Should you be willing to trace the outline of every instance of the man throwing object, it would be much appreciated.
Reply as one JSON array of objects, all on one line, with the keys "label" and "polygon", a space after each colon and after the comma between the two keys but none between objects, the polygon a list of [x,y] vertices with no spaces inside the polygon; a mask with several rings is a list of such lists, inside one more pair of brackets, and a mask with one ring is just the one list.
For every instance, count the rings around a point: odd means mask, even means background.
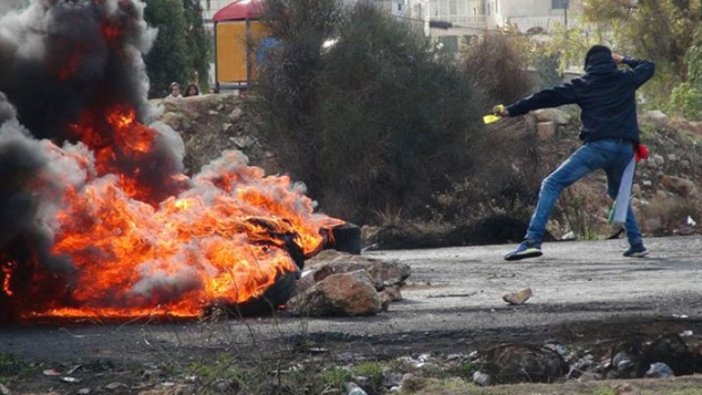
[{"label": "man throwing object", "polygon": [[[538,92],[506,107],[496,106],[492,111],[499,116],[516,116],[524,114],[532,110],[569,104],[577,104],[581,109],[582,128],[579,136],[584,144],[542,182],[537,205],[531,220],[524,240],[516,249],[505,256],[506,261],[542,256],[541,244],[549,216],[562,190],[593,171],[602,169],[606,172],[608,183],[608,194],[615,200],[624,170],[631,160],[639,144],[639,133],[636,111],[635,91],[654,75],[655,67],[651,61],[633,59],[612,53],[608,47],[596,45],[588,50],[585,60],[585,75],[568,83]],[[623,254],[628,257],[644,257],[648,252],[643,244],[640,231],[629,202],[624,230],[630,246]],[[626,64],[630,69],[620,70],[616,64]]]}]

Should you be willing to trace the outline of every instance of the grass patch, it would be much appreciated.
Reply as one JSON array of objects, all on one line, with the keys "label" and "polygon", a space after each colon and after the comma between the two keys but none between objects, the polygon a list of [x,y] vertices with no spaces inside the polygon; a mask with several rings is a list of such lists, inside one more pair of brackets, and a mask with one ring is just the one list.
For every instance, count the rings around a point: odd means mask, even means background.
[{"label": "grass patch", "polygon": [[607,385],[599,385],[595,390],[592,395],[617,395],[618,391],[611,387]]},{"label": "grass patch", "polygon": [[325,388],[332,389],[337,389],[342,390],[345,383],[351,381],[352,375],[350,371],[346,369],[336,366],[329,368],[322,373],[322,382]]},{"label": "grass patch", "polygon": [[367,361],[356,364],[353,368],[353,372],[358,376],[363,376],[368,378],[370,383],[371,387],[378,390],[382,387],[383,377],[383,372],[386,368],[386,365],[380,362],[374,361]]},{"label": "grass patch", "polygon": [[0,382],[6,383],[15,381],[14,380],[28,376],[31,371],[32,366],[28,363],[15,357],[13,354],[0,354]]}]

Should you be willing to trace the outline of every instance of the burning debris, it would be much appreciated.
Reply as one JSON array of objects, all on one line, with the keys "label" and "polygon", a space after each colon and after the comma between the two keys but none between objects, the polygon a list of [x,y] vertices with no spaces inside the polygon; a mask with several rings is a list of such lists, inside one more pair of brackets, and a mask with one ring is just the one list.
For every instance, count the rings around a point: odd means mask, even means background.
[{"label": "burning debris", "polygon": [[191,179],[183,174],[183,142],[167,125],[151,121],[156,113],[147,103],[148,82],[142,58],[157,33],[143,22],[143,3],[133,0],[37,0],[21,11],[9,5],[0,6],[0,254],[0,323],[39,317],[104,317],[125,318],[151,314],[185,317],[198,316],[204,307],[216,304],[240,305],[262,296],[277,279],[299,271],[300,260],[318,251],[324,242],[321,229],[337,226],[343,222],[314,212],[314,202],[304,196],[304,187],[285,177],[266,177],[262,169],[247,165],[247,158],[239,152],[227,152]]}]

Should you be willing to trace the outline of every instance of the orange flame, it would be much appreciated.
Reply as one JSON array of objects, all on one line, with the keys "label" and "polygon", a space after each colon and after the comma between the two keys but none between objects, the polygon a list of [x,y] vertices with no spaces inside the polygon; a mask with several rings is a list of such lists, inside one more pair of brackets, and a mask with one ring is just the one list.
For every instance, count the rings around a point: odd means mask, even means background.
[{"label": "orange flame", "polygon": [[12,261],[7,261],[1,268],[5,275],[3,280],[2,289],[8,297],[13,297],[13,292],[11,286],[12,274],[16,266],[16,263]]},{"label": "orange flame", "polygon": [[[246,158],[239,152],[229,152],[190,181],[191,188],[154,206],[134,198],[144,189],[135,179],[123,174],[104,173],[114,169],[109,160],[116,152],[140,155],[150,151],[157,132],[137,122],[133,111],[118,106],[106,115],[107,125],[115,131],[114,145],[103,147],[96,152],[95,171],[88,169],[92,161],[73,152],[69,156],[94,177],[82,188],[69,188],[63,197],[64,207],[54,216],[58,226],[52,252],[58,256],[69,256],[77,271],[77,277],[71,284],[69,302],[53,302],[40,311],[28,312],[25,317],[100,317],[123,318],[157,313],[175,317],[196,317],[206,306],[214,303],[239,304],[261,296],[282,274],[298,270],[287,248],[291,242],[306,255],[316,252],[325,241],[319,230],[342,224],[339,220],[314,213],[313,202],[300,193],[288,177],[266,177],[262,169],[245,165]],[[99,118],[88,114],[81,123],[73,125],[72,129],[87,136],[87,141],[98,142],[97,128],[85,122]],[[46,144],[48,155],[66,157],[67,153],[54,145]]]}]

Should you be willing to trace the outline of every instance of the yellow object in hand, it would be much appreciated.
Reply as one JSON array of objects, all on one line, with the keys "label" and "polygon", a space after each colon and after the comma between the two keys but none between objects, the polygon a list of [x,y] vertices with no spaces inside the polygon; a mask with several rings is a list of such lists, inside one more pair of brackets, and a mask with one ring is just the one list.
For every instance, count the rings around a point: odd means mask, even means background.
[{"label": "yellow object in hand", "polygon": [[487,115],[483,116],[483,120],[484,124],[490,124],[495,122],[501,119],[501,116],[494,115],[490,114],[491,115]]},{"label": "yellow object in hand", "polygon": [[[483,116],[483,120],[484,124],[490,124],[496,122],[502,118],[502,116],[500,115],[491,114]],[[498,105],[493,108],[493,112],[500,114],[504,112],[505,110],[505,106],[501,104],[499,105]]]}]

